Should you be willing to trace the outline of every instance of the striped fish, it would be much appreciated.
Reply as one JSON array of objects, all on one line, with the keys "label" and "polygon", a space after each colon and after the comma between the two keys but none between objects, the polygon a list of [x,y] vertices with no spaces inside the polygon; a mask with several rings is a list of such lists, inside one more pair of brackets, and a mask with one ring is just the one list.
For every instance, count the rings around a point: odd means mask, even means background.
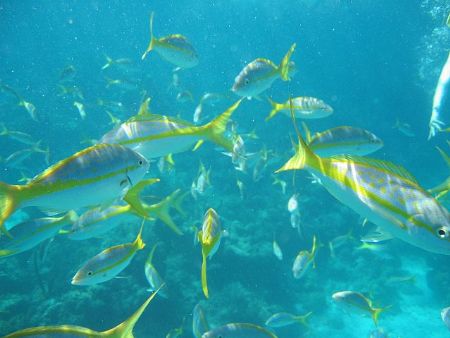
[{"label": "striped fish", "polygon": [[206,269],[207,261],[207,257],[211,258],[215,253],[217,251],[220,244],[222,230],[219,217],[217,213],[214,209],[210,208],[205,212],[202,228],[198,233],[198,239],[201,245],[202,249],[202,262],[201,277],[202,287],[205,297],[208,298],[209,294],[207,283],[207,267]]},{"label": "striped fish", "polygon": [[133,329],[139,319],[146,308],[156,295],[159,290],[151,294],[148,298],[128,319],[111,329],[100,332],[87,328],[72,325],[44,326],[25,329],[6,335],[5,338],[35,337],[33,338],[41,337],[56,338],[60,337],[97,338],[103,337],[118,338],[133,338]]},{"label": "striped fish", "polygon": [[425,250],[436,253],[450,255],[450,213],[441,204],[419,185],[412,175],[403,168],[389,162],[361,157],[344,155],[328,158],[321,158],[312,151],[299,134],[299,145],[294,156],[281,168],[277,172],[288,170],[306,169],[319,178],[322,184],[333,196],[365,218],[385,231],[400,239]]},{"label": "striped fish", "polygon": [[145,244],[142,239],[142,234],[143,224],[134,242],[119,245],[108,248],[90,259],[79,269],[73,278],[71,283],[74,285],[93,285],[107,281],[113,278],[127,267],[137,252],[145,247]]},{"label": "striped fish", "polygon": [[203,334],[201,338],[278,338],[275,334],[264,328],[260,326],[250,323],[230,323],[219,327],[215,328]]},{"label": "striped fish", "polygon": [[150,42],[146,50],[142,56],[142,60],[146,57],[148,53],[154,50],[156,52],[165,60],[181,68],[191,68],[195,66],[199,63],[198,55],[194,48],[185,36],[178,34],[173,34],[165,37],[157,38],[153,35],[153,26],[154,12],[152,12],[150,18],[150,33],[151,37]]},{"label": "striped fish", "polygon": [[[333,113],[333,108],[321,100],[313,97],[297,97],[291,99],[295,118],[304,119],[318,119],[326,117]],[[290,116],[290,100],[283,103],[278,103],[273,101],[269,99],[272,109],[268,117],[264,120],[268,121],[280,112],[281,112],[287,116]]]},{"label": "striped fish", "polygon": [[172,154],[186,151],[193,148],[196,144],[199,145],[205,139],[209,140],[223,147],[229,151],[233,151],[233,144],[232,140],[225,136],[226,126],[233,112],[239,105],[241,100],[238,101],[215,119],[204,125],[200,126],[196,126],[186,121],[168,116],[158,115],[149,113],[148,106],[150,99],[148,99],[142,104],[138,115],[130,119],[103,136],[100,141],[102,143],[120,144],[128,147],[138,152],[147,158],[155,158]]},{"label": "striped fish", "polygon": [[[16,209],[31,206],[60,211],[74,210],[83,207],[104,204],[123,196],[132,185],[140,181],[148,170],[149,163],[144,157],[130,149],[119,145],[99,144],[81,151],[57,163],[38,175],[25,185],[9,185],[0,181],[0,228],[3,232],[8,233],[4,226],[4,222]],[[130,203],[135,202],[130,199]]]}]

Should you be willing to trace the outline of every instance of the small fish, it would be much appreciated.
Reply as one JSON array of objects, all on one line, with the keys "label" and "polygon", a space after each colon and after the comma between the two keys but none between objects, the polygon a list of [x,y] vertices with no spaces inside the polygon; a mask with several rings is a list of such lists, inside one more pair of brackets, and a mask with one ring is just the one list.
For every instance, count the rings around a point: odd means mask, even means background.
[{"label": "small fish", "polygon": [[159,158],[157,166],[158,166],[158,169],[161,174],[167,172],[171,172],[175,167],[175,162],[174,162],[172,154],[169,154],[167,155]]},{"label": "small fish", "polygon": [[153,50],[159,54],[163,59],[181,68],[191,68],[196,66],[199,62],[198,55],[194,48],[185,36],[179,34],[175,34],[160,38],[156,38],[153,34],[153,24],[154,12],[152,12],[150,16],[150,42],[146,50],[142,56],[142,60],[144,60],[148,53]]},{"label": "small fish", "polygon": [[102,66],[101,70],[104,70],[113,66],[114,65],[129,65],[133,62],[130,59],[126,58],[113,59],[110,57],[105,55],[106,60],[106,64]]},{"label": "small fish", "polygon": [[61,70],[59,77],[59,81],[63,82],[66,81],[72,81],[76,73],[76,68],[72,65],[68,65]]},{"label": "small fish", "polygon": [[227,124],[232,114],[239,105],[241,100],[238,101],[230,107],[223,113],[209,123],[200,126],[196,126],[186,121],[167,116],[152,114],[148,112],[148,104],[151,99],[146,99],[141,106],[140,111],[138,115],[130,119],[111,131],[107,133],[101,138],[100,142],[112,144],[120,144],[130,148],[138,152],[147,158],[155,158],[185,151],[192,148],[197,149],[205,139],[213,142],[229,151],[233,151],[233,143],[225,133]]},{"label": "small fish", "polygon": [[50,326],[44,326],[24,329],[7,335],[3,338],[37,337],[52,337],[56,338],[61,337],[75,337],[98,338],[104,337],[119,338],[129,338],[133,337],[133,331],[134,327],[150,302],[151,302],[158,292],[158,290],[149,296],[145,303],[140,306],[129,318],[120,324],[113,328],[105,331],[100,332],[79,326],[68,325]]},{"label": "small fish", "polygon": [[338,236],[332,239],[329,243],[329,248],[331,257],[335,258],[335,249],[336,249],[349,242],[355,239],[353,235],[353,229],[350,229],[348,233],[343,235]]},{"label": "small fish", "polygon": [[372,153],[382,148],[384,144],[382,140],[372,133],[364,129],[348,126],[343,126],[332,128],[322,132],[314,134],[312,138],[305,123],[303,126],[306,131],[308,146],[314,153],[322,157],[328,157],[336,155],[344,154],[360,156],[364,156]]},{"label": "small fish", "polygon": [[401,284],[408,283],[415,284],[416,280],[416,276],[414,275],[405,275],[403,276],[395,276],[389,277],[386,281],[387,284]]},{"label": "small fish", "polygon": [[441,317],[444,323],[450,331],[450,307],[448,307],[443,309],[442,309],[441,313]]},{"label": "small fish", "polygon": [[408,137],[414,137],[416,136],[412,129],[411,125],[405,122],[401,122],[397,117],[395,125],[394,124],[393,128],[396,129],[404,135]]},{"label": "small fish", "polygon": [[78,86],[74,85],[70,85],[66,86],[61,84],[58,84],[59,92],[57,95],[63,97],[70,97],[74,99],[84,100],[84,96],[81,90]]},{"label": "small fish", "polygon": [[184,331],[182,326],[177,328],[172,329],[167,333],[166,338],[177,338],[182,336]]},{"label": "small fish", "polygon": [[283,103],[278,103],[268,99],[272,107],[271,111],[266,119],[268,121],[280,112],[281,112],[290,118],[290,100],[292,100],[292,106],[295,118],[304,119],[318,119],[326,117],[333,113],[333,108],[321,100],[313,97],[297,97],[289,100]]},{"label": "small fish", "polygon": [[299,211],[298,196],[299,194],[296,193],[291,196],[288,202],[287,207],[288,211],[291,213],[298,211]]},{"label": "small fish", "polygon": [[183,91],[178,93],[176,97],[176,100],[181,103],[191,102],[195,101],[194,100],[193,96],[191,92],[187,90],[185,90]]},{"label": "small fish", "polygon": [[111,112],[107,111],[106,112],[110,119],[110,123],[109,124],[114,126],[115,127],[119,126],[121,124],[121,120],[113,115]]},{"label": "small fish", "polygon": [[378,325],[378,318],[381,313],[390,307],[390,306],[383,308],[377,308],[373,307],[372,301],[360,293],[353,291],[341,291],[333,294],[332,297],[334,301],[351,310],[370,314],[375,324]]},{"label": "small fish", "polygon": [[362,217],[396,237],[411,244],[431,252],[450,255],[450,214],[441,204],[420,186],[412,175],[405,169],[390,162],[363,157],[345,155],[328,158],[320,157],[313,152],[298,132],[299,145],[294,156],[278,171],[293,170],[306,168],[313,174],[319,178],[323,186],[337,199],[355,211]]},{"label": "small fish", "polygon": [[306,250],[300,251],[296,257],[292,267],[292,272],[295,279],[301,279],[309,268],[311,264],[315,265],[314,261],[317,250],[317,243],[315,235],[313,238],[313,243],[312,247],[311,252],[310,252]]},{"label": "small fish", "polygon": [[51,217],[28,220],[14,226],[10,231],[13,238],[9,239],[4,238],[6,243],[0,242],[0,257],[6,257],[21,253],[31,249],[35,247],[44,241],[55,236],[61,228],[76,221],[77,217],[76,213],[70,210],[67,214],[61,217]]},{"label": "small fish", "polygon": [[276,241],[277,240],[273,240],[272,246],[273,248],[273,253],[278,260],[282,261],[283,259],[283,254],[281,249],[279,245]]},{"label": "small fish", "polygon": [[153,247],[146,261],[144,270],[146,278],[150,286],[149,291],[154,291],[159,289],[160,290],[159,294],[164,298],[168,298],[167,292],[167,288],[163,279],[158,272],[152,263],[153,259],[154,253],[159,243],[156,243]]},{"label": "small fish", "polygon": [[259,58],[251,62],[244,67],[235,79],[232,88],[233,92],[242,97],[252,98],[257,96],[269,88],[270,88],[274,81],[280,78],[284,81],[288,81],[295,70],[295,65],[290,60],[296,46],[295,42],[283,58],[279,66],[276,65],[271,61],[267,59]]},{"label": "small fish", "polygon": [[207,332],[202,335],[202,338],[277,338],[277,336],[263,327],[250,323],[231,323],[218,327]]},{"label": "small fish", "polygon": [[447,59],[447,60],[443,67],[435,89],[433,100],[432,111],[429,123],[429,133],[428,140],[435,136],[438,131],[441,131],[444,126],[444,123],[441,119],[440,115],[447,91],[447,87],[450,82],[450,52]]},{"label": "small fish", "polygon": [[72,104],[76,107],[81,118],[83,121],[86,117],[86,114],[85,109],[83,104],[77,101],[76,101]]},{"label": "small fish", "polygon": [[18,102],[18,106],[22,106],[26,109],[30,116],[34,121],[38,121],[38,119],[35,106],[30,102],[25,101],[22,97],[22,96],[17,93],[13,88],[7,85],[3,84],[0,83],[0,89],[1,89],[8,92],[17,98]]},{"label": "small fish", "polygon": [[371,331],[369,337],[370,338],[389,338],[389,336],[387,332],[382,328],[378,328],[376,329]]},{"label": "small fish", "polygon": [[32,137],[32,136],[26,133],[19,131],[8,130],[4,123],[0,123],[0,136],[4,136],[9,137],[9,138],[24,144],[26,145],[33,146],[37,143],[36,142]]},{"label": "small fish", "polygon": [[23,162],[29,158],[34,154],[43,154],[45,162],[48,166],[49,162],[49,157],[50,155],[49,148],[41,148],[41,141],[38,141],[33,145],[29,148],[19,150],[9,155],[5,160],[6,166],[14,168],[19,168],[23,163]]},{"label": "small fish", "polygon": [[279,185],[284,196],[286,193],[287,182],[281,179],[276,176],[272,176],[273,180],[272,186],[273,185]]},{"label": "small fish", "polygon": [[193,334],[195,338],[202,338],[202,335],[207,332],[210,331],[210,328],[206,318],[206,316],[199,302],[198,304],[196,304],[193,310],[192,317],[193,315],[192,330]]},{"label": "small fish", "polygon": [[266,170],[269,158],[269,152],[266,146],[264,145],[257,155],[257,159],[253,168],[252,178],[254,182],[257,182],[261,180],[264,176],[264,174]]},{"label": "small fish", "polygon": [[237,188],[238,187],[241,200],[244,200],[244,195],[245,187],[243,182],[238,179],[236,181]]},{"label": "small fish", "polygon": [[128,148],[118,145],[99,144],[81,151],[61,161],[45,170],[26,185],[9,185],[0,181],[0,229],[7,234],[4,224],[6,220],[15,210],[23,207],[32,206],[48,209],[62,211],[75,210],[82,207],[105,204],[123,196],[132,185],[140,181],[147,172],[149,164],[144,157]]},{"label": "small fish", "polygon": [[265,325],[274,328],[283,327],[294,324],[301,324],[305,326],[308,326],[307,321],[310,316],[311,316],[312,312],[310,312],[304,315],[295,315],[288,313],[284,312],[280,312],[280,313],[273,314],[265,323]]},{"label": "small fish", "polygon": [[449,27],[450,29],[450,12],[447,18],[446,23],[447,27]]},{"label": "small fish", "polygon": [[146,246],[141,237],[143,228],[143,223],[137,237],[134,242],[119,245],[108,248],[90,259],[80,268],[73,278],[71,284],[76,285],[93,285],[107,281],[113,278],[126,268],[130,263],[133,258],[138,251],[143,249]]},{"label": "small fish", "polygon": [[213,107],[219,102],[223,99],[223,95],[219,94],[211,93],[208,92],[203,95],[200,99],[199,103],[196,107],[193,117],[193,122],[196,124],[200,122],[202,118],[203,108],[204,105],[212,106]]},{"label": "small fish", "polygon": [[198,233],[198,241],[200,242],[202,250],[202,260],[201,279],[203,292],[206,298],[210,297],[207,284],[207,269],[206,265],[208,256],[210,259],[215,253],[218,249],[220,245],[221,237],[222,230],[219,217],[217,213],[214,209],[210,208],[205,212],[202,228]]},{"label": "small fish", "polygon": [[378,227],[374,230],[369,232],[361,237],[359,241],[366,243],[370,243],[375,244],[384,242],[392,239],[395,237],[390,234],[384,231]]},{"label": "small fish", "polygon": [[199,195],[203,196],[208,188],[211,187],[210,176],[211,169],[207,170],[206,169],[202,162],[200,162],[197,178],[192,182],[191,189],[191,195],[195,198],[193,199],[197,199]]}]

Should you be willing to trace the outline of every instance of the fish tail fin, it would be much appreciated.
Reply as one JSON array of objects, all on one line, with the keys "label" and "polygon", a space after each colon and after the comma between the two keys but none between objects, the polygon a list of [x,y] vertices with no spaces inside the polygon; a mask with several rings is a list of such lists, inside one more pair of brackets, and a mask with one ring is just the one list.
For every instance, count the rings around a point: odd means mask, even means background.
[{"label": "fish tail fin", "polygon": [[297,322],[307,327],[309,326],[308,320],[310,316],[311,316],[313,312],[308,312],[307,314],[303,315],[296,316],[295,318]]},{"label": "fish tail fin", "polygon": [[140,230],[134,242],[133,241],[133,245],[136,249],[137,250],[142,250],[145,246],[145,244],[142,238],[142,233],[144,225],[145,219],[144,219],[141,226]]},{"label": "fish tail fin", "polygon": [[274,101],[270,98],[267,98],[269,102],[271,105],[272,109],[269,114],[266,118],[265,120],[266,122],[275,116],[281,109],[281,105],[278,103]]},{"label": "fish tail fin", "polygon": [[290,79],[289,75],[290,59],[296,47],[296,43],[293,43],[290,48],[286,54],[283,58],[280,64],[279,68],[282,80],[285,81],[289,81]]},{"label": "fish tail fin", "polygon": [[309,128],[305,122],[302,122],[302,127],[305,133],[306,137],[306,142],[309,144],[311,141],[311,132]]},{"label": "fish tail fin", "polygon": [[110,57],[106,55],[105,56],[106,60],[106,64],[103,66],[102,66],[101,70],[104,70],[110,67],[113,63],[113,59]]},{"label": "fish tail fin", "polygon": [[301,135],[297,127],[293,111],[292,104],[292,99],[290,99],[291,116],[299,142],[298,147],[296,147],[294,156],[285,163],[281,168],[276,171],[276,173],[283,171],[301,169],[305,168],[307,166],[316,167],[320,167],[320,159],[309,147]]},{"label": "fish tail fin", "polygon": [[133,331],[134,327],[141,316],[151,301],[155,298],[156,295],[164,285],[163,283],[156,291],[152,293],[146,301],[126,320],[112,329],[102,332],[103,335],[107,337],[124,338],[133,338]]},{"label": "fish tail fin", "polygon": [[131,209],[137,213],[140,216],[144,218],[150,218],[147,210],[145,204],[140,198],[140,194],[144,188],[155,183],[159,182],[160,180],[156,178],[149,179],[143,180],[138,183],[128,190],[126,194],[123,199],[125,201],[130,205]]},{"label": "fish tail fin", "polygon": [[8,135],[8,130],[6,126],[2,121],[0,124],[0,136],[3,136]]},{"label": "fish tail fin", "polygon": [[207,124],[203,126],[207,138],[218,145],[223,147],[229,151],[233,151],[233,144],[232,140],[225,135],[226,127],[229,120],[233,113],[239,106],[242,101],[242,98],[236,102],[224,112],[213,120]]},{"label": "fish tail fin", "polygon": [[186,193],[180,194],[181,189],[176,191],[177,194],[173,193],[174,196],[173,199],[172,207],[176,209],[182,216],[186,216],[186,213],[182,207],[182,204],[185,198],[189,193],[190,192],[184,192]]},{"label": "fish tail fin", "polygon": [[152,264],[154,254],[157,247],[159,246],[160,242],[158,242],[154,244],[150,252],[146,261],[146,264]]},{"label": "fish tail fin", "polygon": [[379,315],[386,310],[392,307],[392,305],[390,305],[383,308],[373,308],[371,312],[372,318],[376,326],[378,326],[378,323]]},{"label": "fish tail fin", "polygon": [[0,182],[0,232],[2,232],[8,236],[11,237],[11,236],[5,226],[5,222],[14,212],[18,207],[20,202],[18,193],[19,191],[16,186],[5,184],[7,183]]},{"label": "fish tail fin", "polygon": [[155,41],[155,39],[153,33],[153,25],[154,13],[153,11],[150,15],[150,42],[146,50],[142,56],[141,59],[144,60],[148,53],[152,51],[154,47]]},{"label": "fish tail fin", "polygon": [[77,221],[79,217],[78,218],[78,214],[73,210],[69,210],[61,219],[61,222],[69,224],[71,224]]},{"label": "fish tail fin", "polygon": [[204,294],[206,298],[209,298],[209,293],[207,283],[207,256],[203,249],[202,251],[202,260],[201,275],[201,279],[202,289]]},{"label": "fish tail fin", "polygon": [[176,199],[178,196],[180,190],[177,190],[157,204],[156,208],[154,210],[155,215],[159,219],[178,235],[182,235],[183,233],[178,227],[175,223],[170,215],[170,208],[173,207],[178,208],[174,205],[176,205]]}]

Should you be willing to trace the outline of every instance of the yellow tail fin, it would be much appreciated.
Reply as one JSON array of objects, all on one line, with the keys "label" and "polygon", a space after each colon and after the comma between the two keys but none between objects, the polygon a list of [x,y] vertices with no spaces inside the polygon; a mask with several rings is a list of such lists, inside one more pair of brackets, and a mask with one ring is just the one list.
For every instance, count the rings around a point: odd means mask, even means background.
[{"label": "yellow tail fin", "polygon": [[134,211],[140,216],[144,218],[148,218],[150,216],[147,211],[144,204],[141,200],[139,196],[143,189],[148,186],[158,182],[161,180],[154,178],[150,179],[143,180],[138,183],[128,190],[128,191],[123,199],[129,204],[133,211]]},{"label": "yellow tail fin", "polygon": [[382,308],[372,308],[371,312],[372,318],[376,326],[378,326],[378,319],[380,314],[386,310],[392,307],[392,305],[389,305],[389,306]]},{"label": "yellow tail fin", "polygon": [[133,331],[134,327],[141,316],[149,304],[154,298],[164,285],[163,283],[156,291],[152,293],[146,301],[126,320],[117,326],[112,329],[102,332],[103,335],[113,338],[133,338]]},{"label": "yellow tail fin", "polygon": [[312,314],[314,312],[310,312],[304,315],[300,315],[295,317],[296,321],[301,324],[305,326],[308,326],[308,319]]},{"label": "yellow tail fin", "polygon": [[290,59],[296,47],[296,43],[293,43],[290,48],[286,54],[283,58],[280,64],[279,68],[282,80],[285,81],[291,80],[290,79],[289,75]]},{"label": "yellow tail fin", "polygon": [[209,293],[207,283],[207,256],[203,249],[202,252],[202,258],[201,277],[202,289],[204,294],[206,298],[209,298]]},{"label": "yellow tail fin", "polygon": [[276,102],[269,98],[268,99],[268,100],[272,107],[272,109],[269,114],[266,118],[265,121],[267,121],[274,117],[281,109],[281,107],[282,105]]},{"label": "yellow tail fin", "polygon": [[5,184],[7,183],[0,182],[0,231],[11,237],[4,224],[7,219],[11,216],[18,207],[19,203],[18,193],[18,189],[16,186]]},{"label": "yellow tail fin", "polygon": [[233,150],[233,143],[231,139],[225,136],[226,127],[229,120],[234,111],[238,108],[242,100],[240,99],[230,107],[223,113],[217,117],[212,121],[200,128],[204,129],[207,138],[218,145],[224,147],[226,150],[231,151]]},{"label": "yellow tail fin", "polygon": [[154,205],[147,207],[147,211],[151,212],[153,214],[164,223],[178,235],[182,235],[183,233],[174,222],[169,212],[171,207],[180,208],[177,204],[177,198],[180,191],[181,190],[177,190],[160,202]]},{"label": "yellow tail fin", "polygon": [[142,250],[145,246],[145,244],[142,239],[142,233],[145,221],[145,219],[144,219],[141,226],[140,230],[134,242],[133,241],[133,245],[136,249],[137,250]]},{"label": "yellow tail fin", "polygon": [[142,56],[141,59],[144,60],[148,53],[152,51],[154,47],[155,39],[153,33],[153,26],[154,12],[152,12],[150,16],[150,42],[146,50]]}]

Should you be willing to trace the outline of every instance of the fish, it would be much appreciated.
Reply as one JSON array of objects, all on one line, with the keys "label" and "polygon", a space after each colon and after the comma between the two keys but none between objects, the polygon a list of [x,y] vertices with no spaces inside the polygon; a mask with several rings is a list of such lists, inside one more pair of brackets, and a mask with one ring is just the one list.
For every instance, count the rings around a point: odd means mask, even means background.
[{"label": "fish", "polygon": [[385,242],[394,238],[392,235],[384,231],[378,227],[374,230],[369,232],[361,237],[360,240],[361,242],[366,243],[376,244],[378,243]]},{"label": "fish", "polygon": [[238,188],[241,200],[244,200],[245,194],[244,195],[245,189],[244,183],[241,180],[237,179],[236,182],[236,184]]},{"label": "fish", "polygon": [[300,251],[296,257],[293,264],[292,268],[292,272],[295,279],[301,279],[305,274],[311,264],[315,265],[314,259],[318,248],[317,243],[316,236],[313,236],[313,242],[311,252],[304,250]]},{"label": "fish", "polygon": [[204,294],[206,298],[209,298],[209,292],[207,282],[207,257],[211,258],[215,254],[218,249],[220,245],[222,230],[220,221],[219,217],[217,213],[214,209],[210,208],[206,212],[204,216],[202,227],[197,236],[198,240],[201,245],[202,253],[202,260],[201,277],[202,289]]},{"label": "fish", "polygon": [[447,60],[443,67],[435,89],[433,100],[432,111],[429,123],[429,131],[428,140],[435,136],[438,131],[442,130],[444,123],[441,119],[440,115],[441,111],[441,107],[444,102],[447,90],[447,87],[450,82],[450,51]]},{"label": "fish", "polygon": [[84,100],[84,96],[81,90],[78,86],[74,85],[67,85],[58,84],[59,92],[57,95],[63,97],[67,97],[76,98],[82,100]]},{"label": "fish", "polygon": [[338,236],[329,241],[329,245],[330,255],[333,258],[335,258],[335,249],[336,249],[349,242],[354,240],[355,239],[353,235],[353,229],[350,229],[349,232],[343,235]]},{"label": "fish", "polygon": [[446,23],[447,27],[449,27],[450,29],[450,12],[447,18]]},{"label": "fish", "polygon": [[148,113],[148,104],[150,100],[146,99],[141,106],[140,111],[137,116],[133,117],[116,128],[106,134],[100,139],[100,143],[104,143],[119,144],[130,148],[138,152],[148,159],[160,157],[185,151],[197,145],[194,149],[197,149],[200,145],[202,140],[206,139],[224,148],[229,151],[233,151],[233,143],[225,134],[227,124],[232,114],[242,101],[240,100],[235,103],[223,113],[207,124],[200,126],[193,125],[186,121],[167,116],[152,114]]},{"label": "fish", "polygon": [[210,179],[210,175],[211,169],[207,170],[206,169],[202,162],[200,162],[199,167],[197,178],[192,182],[191,189],[191,194],[196,200],[198,197],[198,195],[204,195],[206,191],[211,185]]},{"label": "fish", "polygon": [[405,122],[401,122],[397,117],[395,125],[394,124],[393,128],[396,129],[404,135],[408,137],[414,137],[416,136],[410,124]]},{"label": "fish", "polygon": [[378,319],[380,314],[392,306],[388,306],[383,308],[375,308],[372,303],[372,301],[360,293],[353,291],[341,291],[333,294],[332,299],[336,302],[350,310],[357,311],[370,314],[375,325],[378,326]]},{"label": "fish", "polygon": [[35,105],[30,102],[24,100],[21,95],[18,94],[13,88],[9,86],[4,84],[0,84],[0,89],[1,89],[8,92],[13,95],[18,99],[18,106],[23,106],[30,116],[32,120],[38,122],[39,120],[37,115]]},{"label": "fish", "polygon": [[[450,190],[450,176],[443,181],[443,182],[432,188],[428,190],[430,193],[438,199],[440,199],[447,194]],[[448,169],[450,169],[450,156],[446,154],[443,150],[438,147],[436,147],[438,151],[444,160],[446,164]],[[450,141],[447,141],[449,145],[450,147]]]},{"label": "fish", "polygon": [[450,307],[448,307],[441,310],[441,316],[442,320],[449,330],[450,330]]},{"label": "fish", "polygon": [[261,149],[257,154],[256,161],[253,168],[252,177],[253,181],[256,182],[260,181],[264,176],[264,173],[267,167],[268,162],[269,158],[269,151],[265,145],[261,148]]},{"label": "fish", "polygon": [[65,226],[71,224],[76,221],[77,215],[74,211],[70,211],[61,217],[50,217],[27,220],[16,225],[11,229],[9,230],[13,238],[14,239],[5,238],[4,243],[0,241],[0,258],[12,256],[29,250],[35,247],[46,240],[52,238],[57,235],[58,231]]},{"label": "fish", "polygon": [[286,194],[287,182],[281,179],[276,176],[273,175],[272,178],[273,178],[273,182],[272,185],[279,185],[281,189],[283,195],[285,195]]},{"label": "fish", "polygon": [[345,154],[360,156],[365,156],[377,151],[385,145],[382,140],[374,134],[367,130],[361,128],[346,126],[335,127],[319,133],[314,134],[311,138],[307,125],[305,123],[303,126],[306,131],[307,138],[306,140],[310,149],[317,155],[323,157],[328,157],[336,155]]},{"label": "fish", "polygon": [[195,338],[202,338],[202,335],[207,332],[210,331],[210,328],[204,312],[202,307],[201,307],[200,303],[199,303],[195,305],[195,306],[192,313],[193,320],[192,325],[192,332]]},{"label": "fish", "polygon": [[215,328],[205,333],[200,337],[204,338],[278,338],[275,334],[268,330],[260,326],[250,323],[231,323]]},{"label": "fish", "polygon": [[72,65],[68,65],[61,70],[59,77],[59,81],[63,82],[66,81],[72,81],[76,73],[76,68]]},{"label": "fish", "polygon": [[159,202],[150,205],[141,200],[138,196],[142,189],[151,184],[158,182],[160,179],[147,179],[140,182],[130,189],[125,196],[124,200],[132,200],[133,204],[114,204],[105,208],[101,207],[97,207],[89,210],[82,214],[67,233],[68,238],[72,240],[83,240],[100,236],[109,231],[124,223],[136,221],[141,217],[149,220],[155,218],[159,219],[178,235],[183,235],[182,231],[174,222],[169,212],[172,207],[181,210],[180,205],[185,195],[180,196],[181,190],[178,189],[168,196]]},{"label": "fish", "polygon": [[202,118],[203,109],[204,105],[212,106],[213,107],[214,106],[224,98],[224,96],[220,94],[213,93],[207,92],[201,97],[199,102],[195,109],[193,117],[193,122],[196,124],[200,122]]},{"label": "fish", "polygon": [[383,329],[382,328],[378,328],[376,329],[371,331],[369,337],[370,338],[389,338],[389,336],[387,332]]},{"label": "fish", "polygon": [[184,91],[180,92],[179,92],[176,97],[176,100],[181,103],[191,102],[195,101],[194,100],[193,96],[191,92],[187,90]]},{"label": "fish", "polygon": [[112,59],[112,58],[106,55],[105,54],[106,62],[102,67],[101,70],[105,70],[113,66],[114,65],[128,65],[132,63],[132,60],[127,58]]},{"label": "fish", "polygon": [[23,164],[23,162],[29,158],[34,154],[38,154],[39,153],[44,155],[45,164],[49,165],[49,160],[50,152],[48,147],[44,148],[41,148],[41,141],[38,141],[33,145],[29,148],[22,149],[15,152],[9,155],[5,160],[6,166],[14,168],[20,168]]},{"label": "fish", "polygon": [[141,228],[134,242],[114,246],[104,250],[87,261],[82,266],[76,273],[71,282],[72,285],[83,285],[81,286],[93,285],[107,281],[113,278],[125,269],[130,263],[137,252],[145,247],[145,244],[142,239],[142,232],[144,223],[143,222]]},{"label": "fish", "polygon": [[156,243],[151,250],[147,259],[145,263],[145,269],[144,267],[145,276],[149,284],[148,291],[154,291],[160,289],[159,293],[163,298],[168,298],[166,285],[163,279],[158,272],[152,263],[153,259],[154,253],[159,243]]},{"label": "fish", "polygon": [[293,194],[288,201],[287,208],[290,213],[292,213],[298,211],[299,211],[298,196],[299,194],[295,193],[297,194]]},{"label": "fish", "polygon": [[298,194],[293,194],[290,198],[288,202],[287,208],[290,213],[290,223],[292,227],[293,228],[297,229],[300,235],[301,235],[301,215],[299,210],[298,199]]},{"label": "fish", "polygon": [[9,137],[9,138],[19,142],[26,145],[33,146],[37,143],[32,137],[32,136],[26,133],[20,131],[8,130],[4,123],[0,123],[0,136],[4,136]]},{"label": "fish", "polygon": [[180,34],[174,34],[160,38],[156,38],[153,34],[153,26],[154,12],[152,12],[150,16],[150,43],[141,58],[144,60],[148,53],[154,50],[156,52],[165,60],[181,68],[191,68],[197,66],[199,62],[198,54],[186,37]]},{"label": "fish", "polygon": [[[130,149],[119,145],[99,144],[83,150],[53,165],[35,177],[28,183],[24,185],[10,185],[0,181],[0,230],[7,234],[4,223],[14,211],[20,208],[31,206],[54,210],[63,211],[75,210],[82,207],[105,204],[109,203],[125,194],[132,185],[140,181],[146,173],[149,167],[149,163],[144,157]],[[129,199],[128,203],[134,204],[135,200]]]},{"label": "fish", "polygon": [[284,81],[289,81],[291,76],[295,71],[295,67],[294,63],[290,61],[290,59],[297,45],[294,43],[283,58],[279,66],[276,65],[270,60],[262,58],[255,59],[244,67],[235,79],[231,90],[236,94],[242,97],[252,98],[257,96],[269,88],[270,88],[274,81],[280,78]]},{"label": "fish", "polygon": [[311,150],[298,132],[299,143],[294,156],[280,168],[276,172],[292,170],[306,169],[319,178],[322,184],[335,198],[355,211],[361,216],[397,238],[427,251],[441,254],[450,255],[450,213],[437,200],[421,187],[412,175],[404,168],[387,161],[355,156],[343,155],[326,158],[320,157]]},{"label": "fish", "polygon": [[276,240],[273,240],[272,246],[273,248],[273,252],[276,258],[281,261],[283,260],[283,253],[279,245]]},{"label": "fish", "polygon": [[265,120],[267,121],[271,119],[280,112],[289,117],[290,117],[290,100],[292,100],[292,104],[295,118],[304,119],[319,119],[327,117],[331,115],[334,111],[332,107],[321,100],[313,97],[301,97],[303,96],[293,98],[283,103],[278,103],[274,101],[269,98],[269,103],[271,104],[272,108],[268,116]]},{"label": "fish", "polygon": [[86,115],[85,109],[83,104],[77,101],[76,100],[73,104],[77,109],[82,120],[84,120],[85,119],[87,114]]},{"label": "fish", "polygon": [[34,327],[21,330],[8,334],[3,338],[37,337],[53,337],[55,338],[64,336],[71,337],[100,338],[100,337],[123,338],[132,338],[134,327],[149,304],[157,294],[159,289],[151,294],[143,304],[126,320],[120,324],[108,330],[100,332],[79,326],[69,325],[47,326]]},{"label": "fish", "polygon": [[307,326],[307,321],[310,316],[311,316],[312,312],[310,312],[304,315],[294,315],[290,313],[282,312],[274,314],[266,320],[265,324],[266,326],[274,328],[283,327],[294,324],[301,324],[305,326]]}]

